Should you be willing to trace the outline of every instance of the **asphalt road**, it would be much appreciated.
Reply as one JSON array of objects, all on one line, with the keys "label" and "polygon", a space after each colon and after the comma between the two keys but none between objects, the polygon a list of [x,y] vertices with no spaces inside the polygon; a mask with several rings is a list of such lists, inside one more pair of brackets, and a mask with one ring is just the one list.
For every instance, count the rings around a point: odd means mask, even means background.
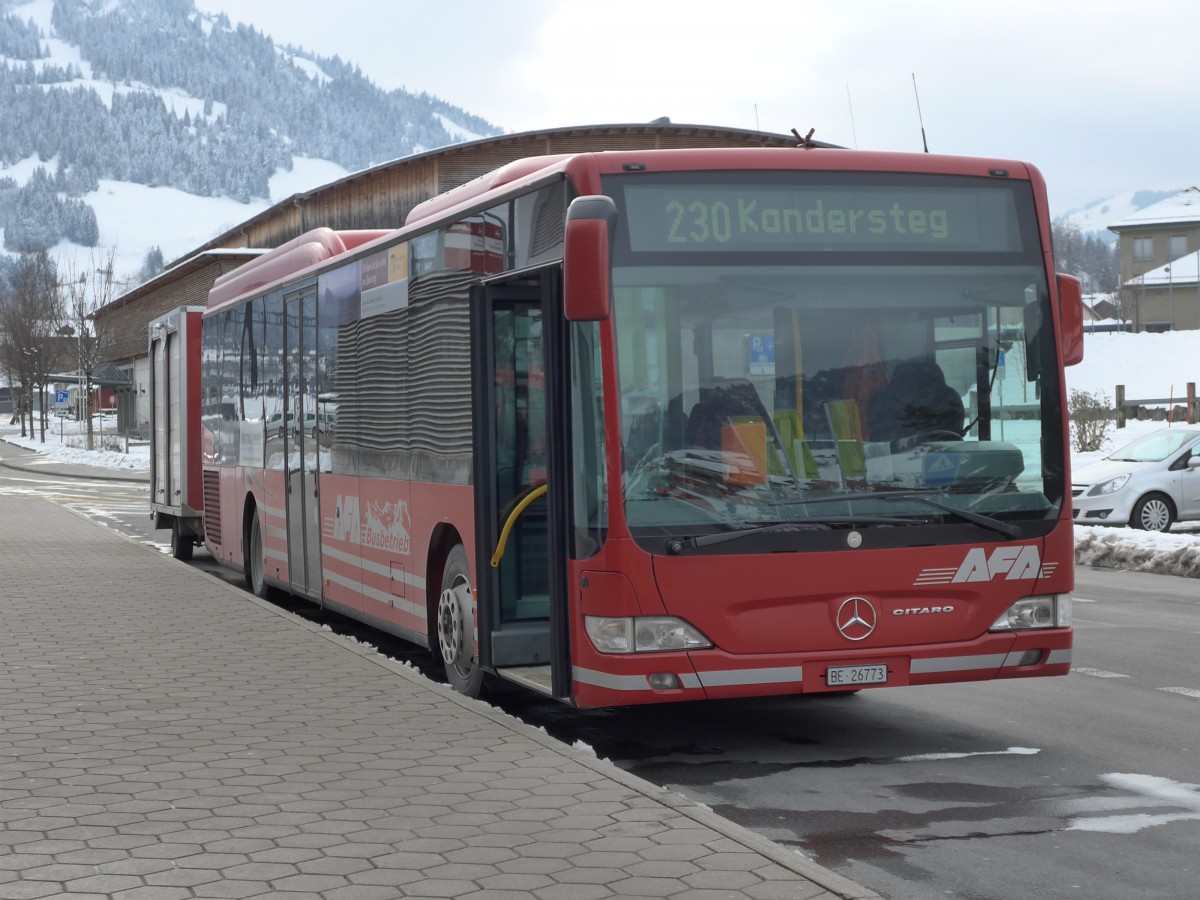
[{"label": "asphalt road", "polygon": [[[1065,678],[868,691],[847,698],[806,697],[579,712],[520,693],[495,698],[498,705],[570,743],[582,742],[635,774],[678,791],[894,900],[1009,900],[1075,898],[1090,900],[1182,900],[1200,897],[1200,753],[1200,586],[1194,580],[1077,567],[1075,670]],[[47,478],[0,468],[0,491],[37,492],[134,538],[165,548],[168,534],[150,531],[144,490],[137,485]],[[427,653],[344,620],[339,625],[393,655],[424,663]],[[198,550],[196,565],[238,582]],[[339,621],[298,602],[295,611]]]},{"label": "asphalt road", "polygon": [[1179,900],[1200,897],[1200,766],[1196,761],[1200,744],[1200,585],[1191,579],[1077,568],[1075,672],[1064,678],[868,691],[842,699],[818,697],[565,714],[543,703],[514,711],[567,740],[580,740],[647,780],[676,789],[733,819],[894,900],[924,900],[934,897],[1000,900],[1083,898],[1090,900]]}]

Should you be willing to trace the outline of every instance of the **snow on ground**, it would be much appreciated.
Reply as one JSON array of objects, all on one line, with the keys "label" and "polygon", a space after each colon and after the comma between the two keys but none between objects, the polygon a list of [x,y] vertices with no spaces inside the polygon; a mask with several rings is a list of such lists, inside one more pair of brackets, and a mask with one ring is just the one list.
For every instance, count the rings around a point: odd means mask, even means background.
[{"label": "snow on ground", "polygon": [[93,445],[98,448],[118,447],[122,449],[105,449],[87,450],[84,423],[65,418],[51,417],[44,444],[39,435],[21,437],[20,424],[9,424],[7,416],[0,424],[0,439],[15,445],[35,450],[50,459],[64,463],[94,466],[102,468],[149,472],[149,442],[129,441],[127,453],[125,439],[115,433],[116,421],[114,416],[95,417]]},{"label": "snow on ground", "polygon": [[[122,274],[136,272],[143,265],[148,247],[159,246],[166,261],[173,261],[188,254],[203,243],[263,210],[269,205],[343,177],[349,173],[342,166],[322,160],[294,157],[291,172],[279,168],[269,181],[270,201],[258,200],[246,203],[223,197],[202,197],[169,187],[155,187],[101,179],[97,190],[84,195],[83,200],[95,210],[100,228],[100,246],[116,250],[115,270]],[[64,242],[52,249],[52,255],[61,262],[89,252]],[[6,170],[0,170],[1,175],[32,171],[34,161],[28,160]]]},{"label": "snow on ground", "polygon": [[[122,274],[136,272],[143,264],[148,248],[158,245],[166,261],[175,260],[211,238],[254,215],[269,205],[265,201],[243,204],[229,198],[201,197],[170,187],[155,187],[101,179],[96,191],[86,194],[82,199],[95,211],[100,228],[100,246],[116,250],[115,270]],[[71,245],[63,243],[51,252],[57,259],[70,258]]]},{"label": "snow on ground", "polygon": [[[291,171],[277,169],[275,175],[269,179],[270,203],[275,204],[287,199],[295,194],[308,192],[317,187],[339,180],[349,174],[349,171],[336,163],[319,159],[303,157],[293,157]],[[404,223],[396,222],[396,228]]]},{"label": "snow on ground", "polygon": [[[1101,391],[1111,402],[1115,400],[1115,385],[1124,384],[1126,399],[1174,397],[1178,405],[1186,401],[1186,386],[1188,382],[1200,384],[1200,331],[1176,331],[1163,333],[1125,333],[1119,332],[1086,334],[1084,361],[1067,370],[1067,390]],[[1200,304],[1200,298],[1192,291],[1191,302]]]}]

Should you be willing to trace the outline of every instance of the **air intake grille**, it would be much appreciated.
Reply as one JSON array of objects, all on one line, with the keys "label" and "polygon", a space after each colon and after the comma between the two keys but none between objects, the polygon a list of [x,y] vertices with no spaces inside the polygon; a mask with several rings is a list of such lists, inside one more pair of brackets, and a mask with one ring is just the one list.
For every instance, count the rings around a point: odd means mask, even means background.
[{"label": "air intake grille", "polygon": [[216,545],[222,544],[220,505],[220,476],[218,471],[210,470],[204,470],[203,476],[204,527],[207,540]]}]

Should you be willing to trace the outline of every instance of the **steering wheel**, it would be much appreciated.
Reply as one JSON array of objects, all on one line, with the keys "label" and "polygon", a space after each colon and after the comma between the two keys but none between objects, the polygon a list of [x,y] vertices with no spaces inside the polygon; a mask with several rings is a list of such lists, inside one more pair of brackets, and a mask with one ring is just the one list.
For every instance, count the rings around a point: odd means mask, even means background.
[{"label": "steering wheel", "polygon": [[963,441],[963,434],[951,430],[941,429],[930,429],[918,433],[914,438],[915,444],[919,444],[934,440],[942,440]]}]

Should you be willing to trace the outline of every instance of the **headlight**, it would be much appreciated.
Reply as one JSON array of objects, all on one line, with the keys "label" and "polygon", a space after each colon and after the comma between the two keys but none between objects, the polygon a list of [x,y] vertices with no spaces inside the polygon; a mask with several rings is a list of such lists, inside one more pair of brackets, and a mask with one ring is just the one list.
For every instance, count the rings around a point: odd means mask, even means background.
[{"label": "headlight", "polygon": [[1016,602],[996,620],[989,630],[994,632],[1065,627],[1072,625],[1071,594],[1060,594],[1025,598]]},{"label": "headlight", "polygon": [[585,616],[585,628],[595,648],[602,653],[620,653],[702,649],[711,647],[712,643],[694,627],[675,617],[609,617]]},{"label": "headlight", "polygon": [[1129,481],[1131,474],[1127,473],[1093,486],[1088,492],[1088,496],[1100,496],[1110,494],[1120,489]]}]

